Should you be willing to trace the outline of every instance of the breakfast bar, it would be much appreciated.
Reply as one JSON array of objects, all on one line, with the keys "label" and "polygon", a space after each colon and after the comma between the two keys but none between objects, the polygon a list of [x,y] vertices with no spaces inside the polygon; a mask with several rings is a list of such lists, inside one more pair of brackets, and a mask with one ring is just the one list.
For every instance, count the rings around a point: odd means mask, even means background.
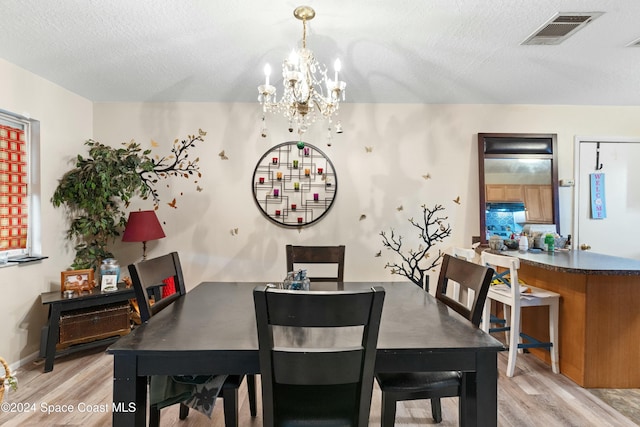
[{"label": "breakfast bar", "polygon": [[[640,388],[640,370],[637,365],[640,352],[640,323],[638,319],[640,311],[640,261],[583,251],[531,252],[507,251],[503,254],[519,257],[520,261],[519,277],[527,284],[556,292],[561,294],[559,321],[559,351],[561,372],[581,386],[589,388]],[[542,338],[548,337],[547,307],[534,307],[523,312],[522,323],[523,331]],[[539,349],[530,349],[531,353],[550,363],[549,353]]]}]

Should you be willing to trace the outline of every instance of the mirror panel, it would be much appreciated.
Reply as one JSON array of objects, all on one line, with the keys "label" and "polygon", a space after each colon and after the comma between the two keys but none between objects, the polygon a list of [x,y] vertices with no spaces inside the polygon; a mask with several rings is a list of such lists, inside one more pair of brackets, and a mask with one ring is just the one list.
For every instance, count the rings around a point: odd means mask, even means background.
[{"label": "mirror panel", "polygon": [[541,224],[554,227],[559,234],[559,228],[557,164],[555,156],[556,134],[478,134],[480,210],[480,242],[486,244],[491,235],[498,235],[503,238],[508,238],[512,233],[519,234],[525,224]]},{"label": "mirror panel", "polygon": [[550,159],[512,158],[484,158],[484,168],[485,184],[525,184],[552,185],[552,171],[551,167],[552,163]]}]

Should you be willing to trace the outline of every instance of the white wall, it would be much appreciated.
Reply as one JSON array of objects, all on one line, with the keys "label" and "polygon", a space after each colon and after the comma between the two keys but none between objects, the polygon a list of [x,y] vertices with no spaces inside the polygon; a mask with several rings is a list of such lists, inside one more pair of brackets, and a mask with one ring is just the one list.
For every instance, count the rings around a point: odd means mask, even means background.
[{"label": "white wall", "polygon": [[[256,163],[271,146],[296,139],[286,131],[286,124],[269,118],[269,138],[261,139],[259,109],[256,104],[236,104],[232,105],[194,103],[190,104],[95,104],[94,134],[97,139],[110,144],[134,138],[145,147],[151,148],[151,138],[160,145],[153,152],[168,153],[173,140],[202,129],[208,132],[204,143],[192,152],[200,158],[203,176],[197,184],[204,190],[197,193],[194,183],[176,181],[171,190],[160,184],[164,202],[177,198],[177,210],[162,204],[158,214],[168,237],[150,245],[150,254],[160,254],[173,249],[179,250],[188,284],[193,285],[205,279],[279,281],[285,277],[285,244],[347,244],[346,280],[390,280],[399,279],[383,268],[393,253],[384,250],[382,257],[374,257],[383,248],[379,233],[392,227],[401,232],[408,248],[418,248],[414,238],[419,232],[408,224],[409,217],[419,218],[422,204],[442,204],[454,230],[453,237],[441,248],[445,249],[453,242],[470,245],[470,237],[477,225],[477,168],[472,134],[449,133],[459,119],[447,108],[404,105],[383,106],[367,105],[344,105],[341,118],[345,132],[334,137],[331,148],[327,146],[324,126],[302,138],[321,149],[330,157],[337,171],[338,191],[334,207],[320,222],[301,230],[280,227],[264,218],[252,199],[251,182]],[[131,208],[151,208],[151,202],[137,204]],[[221,160],[218,155],[223,149],[229,160]],[[452,200],[459,196],[463,202],[458,206]],[[239,228],[238,236],[230,233],[232,228]],[[430,174],[432,178],[426,181],[421,175]],[[450,172],[460,167],[460,175]],[[442,121],[434,127],[424,125]],[[369,154],[364,147],[373,147]]]},{"label": "white wall", "polygon": [[[208,132],[204,142],[193,151],[193,156],[199,156],[203,175],[198,184],[203,190],[199,193],[193,181],[173,179],[159,184],[163,203],[157,213],[168,237],[148,244],[149,256],[179,250],[189,288],[205,279],[276,281],[285,277],[284,244],[347,244],[346,280],[396,280],[383,265],[396,258],[393,253],[383,250],[381,258],[374,255],[382,249],[379,232],[393,228],[404,237],[407,247],[417,247],[416,232],[407,219],[421,217],[421,205],[443,204],[454,232],[442,248],[454,245],[470,246],[471,236],[479,234],[476,134],[480,132],[534,132],[558,134],[560,178],[573,178],[573,139],[575,135],[640,136],[640,107],[511,106],[507,105],[404,105],[346,104],[341,107],[341,118],[345,132],[335,137],[331,148],[326,145],[325,130],[314,130],[303,138],[328,154],[337,170],[339,188],[335,205],[325,218],[309,228],[299,230],[279,227],[264,218],[251,197],[251,180],[255,164],[269,148],[279,143],[296,139],[285,130],[287,124],[269,119],[270,138],[260,138],[259,109],[257,104],[172,103],[120,103],[94,104],[0,59],[0,108],[20,113],[27,111],[42,123],[44,253],[51,258],[35,265],[0,269],[3,303],[0,318],[0,354],[12,363],[38,351],[40,329],[47,317],[38,294],[58,287],[59,272],[67,267],[73,257],[63,241],[66,226],[62,210],[53,210],[49,201],[58,179],[71,166],[67,161],[79,153],[87,153],[83,143],[89,136],[112,146],[133,139],[150,149],[152,139],[159,144],[153,153],[166,154],[173,140],[202,129]],[[571,232],[573,188],[560,188],[561,229],[564,234]],[[112,249],[123,266],[140,258],[142,248],[137,244],[117,242]],[[130,209],[151,208],[151,202],[136,200]],[[175,197],[177,201],[176,210],[164,204]],[[230,160],[221,160],[217,153],[223,150]],[[230,229],[239,228],[238,235],[231,236]],[[460,206],[452,201],[460,195]]]},{"label": "white wall", "polygon": [[41,203],[43,250],[48,259],[28,265],[0,268],[0,291],[2,303],[0,310],[0,355],[12,364],[39,350],[40,330],[47,320],[47,312],[40,302],[40,293],[59,288],[60,272],[70,264],[72,256],[64,241],[65,224],[63,220],[64,215],[61,210],[55,210],[49,201],[59,178],[69,167],[69,158],[83,148],[83,142],[92,135],[93,123],[91,102],[5,61],[0,58],[0,108],[39,120],[41,125],[41,176],[42,198]]},{"label": "white wall", "polygon": [[[573,139],[576,134],[632,136],[640,134],[639,108],[551,106],[344,104],[340,115],[345,132],[334,137],[331,148],[326,145],[326,133],[322,125],[302,138],[327,153],[336,167],[338,178],[337,200],[332,210],[318,223],[301,231],[279,227],[264,218],[252,200],[251,179],[256,163],[270,147],[295,138],[286,131],[286,124],[268,116],[269,138],[259,137],[259,109],[256,104],[158,103],[109,103],[95,105],[94,136],[101,141],[112,145],[133,138],[149,149],[153,138],[159,145],[153,152],[167,153],[173,140],[202,129],[208,132],[205,142],[192,153],[200,157],[203,176],[197,184],[204,190],[197,193],[194,183],[176,181],[169,190],[163,182],[159,184],[164,202],[177,198],[177,210],[162,204],[158,214],[168,237],[150,244],[150,255],[159,254],[175,249],[180,251],[187,280],[190,286],[207,279],[277,281],[285,276],[285,244],[347,244],[346,280],[395,280],[384,267],[386,262],[396,259],[393,252],[383,250],[381,258],[374,255],[383,248],[379,232],[393,228],[404,237],[407,248],[418,246],[410,242],[418,233],[407,221],[409,217],[420,218],[422,205],[442,204],[454,232],[442,248],[452,245],[470,246],[472,235],[479,235],[476,138],[478,132],[521,132],[558,133],[560,179],[573,177]],[[561,230],[564,235],[571,232],[573,188],[560,188]],[[115,250],[123,260],[137,256],[140,249],[126,247]],[[132,209],[151,208],[151,202],[135,204]],[[221,160],[218,155],[223,149],[229,160]],[[238,236],[230,234],[231,228],[239,228]],[[460,195],[460,206],[452,201]],[[373,147],[369,154],[364,147]]]}]

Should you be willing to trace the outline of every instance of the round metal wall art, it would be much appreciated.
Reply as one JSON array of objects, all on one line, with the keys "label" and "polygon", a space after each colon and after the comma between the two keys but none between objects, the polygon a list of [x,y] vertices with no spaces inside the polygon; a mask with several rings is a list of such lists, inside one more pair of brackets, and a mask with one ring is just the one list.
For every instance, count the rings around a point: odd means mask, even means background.
[{"label": "round metal wall art", "polygon": [[265,153],[258,162],[254,171],[252,185],[254,198],[261,211],[268,219],[281,226],[294,227],[308,226],[315,223],[325,216],[333,204],[337,193],[337,178],[335,169],[329,158],[323,152],[313,145],[300,141],[288,141],[275,146]]}]

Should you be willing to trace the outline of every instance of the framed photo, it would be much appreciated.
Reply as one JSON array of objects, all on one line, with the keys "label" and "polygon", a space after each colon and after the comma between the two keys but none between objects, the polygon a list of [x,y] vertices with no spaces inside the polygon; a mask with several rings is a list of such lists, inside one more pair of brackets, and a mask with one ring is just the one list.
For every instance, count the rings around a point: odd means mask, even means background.
[{"label": "framed photo", "polygon": [[115,273],[114,275],[102,275],[101,280],[101,291],[105,292],[109,292],[117,290],[117,281],[118,277]]},{"label": "framed photo", "polygon": [[69,270],[61,272],[61,292],[68,290],[74,291],[79,294],[83,291],[91,291],[95,285],[94,280],[94,274],[93,269],[87,269],[85,270]]}]

